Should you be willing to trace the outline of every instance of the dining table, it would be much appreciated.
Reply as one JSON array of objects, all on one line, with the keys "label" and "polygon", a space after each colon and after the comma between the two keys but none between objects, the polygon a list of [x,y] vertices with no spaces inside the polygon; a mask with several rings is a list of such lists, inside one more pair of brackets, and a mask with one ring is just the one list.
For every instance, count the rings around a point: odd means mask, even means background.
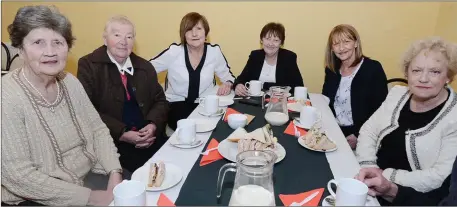
[{"label": "dining table", "polygon": [[[355,155],[338,125],[332,112],[328,105],[328,98],[321,94],[309,93],[308,96],[313,107],[317,108],[321,115],[321,127],[326,134],[337,146],[337,150],[329,152],[318,152],[307,149],[299,144],[296,137],[284,133],[285,128],[293,119],[293,115],[287,123],[282,126],[272,126],[273,132],[279,143],[286,149],[286,157],[274,166],[274,192],[276,200],[276,205],[284,205],[278,197],[279,194],[291,194],[304,192],[319,188],[325,189],[319,205],[321,205],[324,197],[328,195],[327,184],[331,179],[352,178],[359,172],[360,166],[356,159]],[[182,179],[174,186],[161,191],[146,191],[146,206],[156,206],[161,194],[165,195],[169,200],[179,206],[205,205],[209,206],[220,205],[228,205],[233,184],[229,182],[235,176],[227,176],[221,198],[216,199],[216,187],[219,170],[224,164],[231,162],[225,158],[200,167],[200,161],[204,155],[200,154],[206,150],[210,140],[214,139],[220,142],[228,137],[233,131],[223,119],[223,115],[210,117],[202,115],[203,106],[199,106],[189,115],[188,119],[201,120],[217,125],[211,132],[197,133],[196,139],[204,142],[200,146],[188,149],[179,148],[170,143],[171,138],[151,157],[146,164],[159,162],[170,163],[179,167],[182,173]],[[248,132],[263,126],[267,123],[264,117],[265,111],[262,107],[243,104],[235,100],[233,104],[222,108],[226,111],[228,107],[237,111],[255,116],[251,123],[245,127]],[[368,196],[366,206],[380,206],[376,198]],[[222,99],[235,99],[233,91]],[[135,179],[136,170],[131,178]],[[140,178],[144,180],[148,178]]]}]

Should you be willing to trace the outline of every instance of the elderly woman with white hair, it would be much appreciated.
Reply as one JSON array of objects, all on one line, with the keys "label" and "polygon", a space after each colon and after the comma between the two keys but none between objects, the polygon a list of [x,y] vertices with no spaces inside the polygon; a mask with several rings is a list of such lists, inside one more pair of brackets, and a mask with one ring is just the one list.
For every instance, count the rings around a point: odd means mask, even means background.
[{"label": "elderly woman with white hair", "polygon": [[[415,42],[405,54],[403,65],[404,73],[408,81],[408,86],[397,86],[391,89],[386,99],[380,107],[361,128],[356,151],[358,160],[362,167],[357,178],[367,183],[371,189],[371,194],[382,196],[381,203],[395,202],[401,199],[403,190],[397,191],[399,189],[408,188],[421,193],[427,193],[439,188],[450,174],[457,154],[457,95],[448,84],[452,81],[457,71],[457,46],[438,38],[431,38]],[[381,181],[380,177],[390,182],[396,190],[388,194],[376,193],[377,185],[369,181],[376,177]]]},{"label": "elderly woman with white hair", "polygon": [[[19,48],[20,57],[24,60],[24,66],[14,70],[2,77],[2,119],[5,124],[1,127],[2,135],[2,185],[2,205],[108,205],[113,199],[112,189],[122,181],[122,170],[118,157],[117,151],[107,128],[94,108],[81,84],[72,74],[64,72],[67,61],[68,53],[74,42],[71,25],[67,18],[54,9],[44,6],[27,6],[19,9],[12,24],[8,28],[9,35],[13,46]],[[83,185],[83,180],[90,171],[99,174],[110,176],[106,190],[92,190]]]},{"label": "elderly woman with white hair", "polygon": [[164,134],[168,110],[168,103],[162,88],[158,82],[157,74],[154,68],[150,63],[133,52],[133,48],[136,35],[134,25],[127,17],[120,15],[115,15],[107,21],[103,35],[104,44],[78,61],[78,77],[85,89],[90,99],[104,122],[108,126],[115,144],[119,151],[121,166],[131,173],[146,163],[166,141]]}]

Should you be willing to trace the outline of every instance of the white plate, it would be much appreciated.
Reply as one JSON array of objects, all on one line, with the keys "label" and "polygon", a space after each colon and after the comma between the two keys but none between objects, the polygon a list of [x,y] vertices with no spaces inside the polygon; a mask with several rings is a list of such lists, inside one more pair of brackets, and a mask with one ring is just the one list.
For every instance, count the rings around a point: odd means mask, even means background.
[{"label": "white plate", "polygon": [[233,104],[234,102],[234,100],[232,99],[224,98],[220,98],[219,101],[219,106],[221,107],[225,107]]},{"label": "white plate", "polygon": [[[219,143],[218,150],[221,155],[228,160],[233,161],[231,162],[236,162],[236,156],[238,153],[238,143],[229,141],[230,140],[226,139]],[[281,161],[285,158],[286,154],[286,151],[282,145],[278,143],[276,143],[274,151],[278,157],[275,163],[277,163]]]},{"label": "white plate", "polygon": [[296,126],[303,129],[309,129],[313,126],[306,126],[302,124],[296,120],[294,118],[293,122],[295,125]]},{"label": "white plate", "polygon": [[164,180],[161,186],[159,187],[148,187],[149,171],[150,167],[150,163],[146,163],[146,164],[136,170],[132,175],[131,180],[136,180],[142,182],[146,185],[146,191],[162,191],[170,188],[176,185],[182,180],[183,174],[181,169],[177,166],[173,164],[169,163],[163,163],[165,164],[166,172]]},{"label": "white plate", "polygon": [[[310,150],[318,152],[331,152],[337,150],[337,147],[334,148],[329,150],[319,150],[311,148],[307,146],[302,138],[300,138],[302,137],[298,138],[298,143],[302,146]],[[329,140],[334,143],[336,143],[332,140]]]},{"label": "white plate", "polygon": [[323,199],[322,202],[322,206],[333,206],[329,204],[325,199],[329,197],[329,198],[333,198],[333,196],[331,195],[329,195]]},{"label": "white plate", "polygon": [[[178,148],[186,149],[195,148],[201,146],[204,142],[200,140],[200,143],[195,145],[179,145],[179,142],[177,138],[177,133],[173,133],[171,137],[170,136],[169,141],[170,145],[171,145]],[[196,140],[198,140],[197,138]]]},{"label": "white plate", "polygon": [[301,109],[305,106],[300,103],[296,102],[293,103],[288,103],[287,106],[288,109],[295,112],[301,112]]},{"label": "white plate", "polygon": [[215,129],[217,124],[218,123],[207,119],[193,119],[196,123],[196,132],[198,133],[202,133],[211,131]]},{"label": "white plate", "polygon": [[259,97],[263,96],[265,92],[261,91],[261,93],[256,95],[250,95],[249,93],[249,96],[254,97]]},{"label": "white plate", "polygon": [[214,117],[223,115],[225,112],[226,111],[222,109],[220,113],[212,114],[213,115],[209,114],[206,113],[204,108],[203,107],[199,107],[198,112],[199,114],[205,116],[210,117]]}]

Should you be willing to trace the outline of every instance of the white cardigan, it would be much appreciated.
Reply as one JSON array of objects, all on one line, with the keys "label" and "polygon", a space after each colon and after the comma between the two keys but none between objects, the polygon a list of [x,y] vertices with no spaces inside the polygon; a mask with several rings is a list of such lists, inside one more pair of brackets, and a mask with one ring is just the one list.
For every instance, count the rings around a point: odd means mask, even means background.
[{"label": "white cardigan", "polygon": [[[410,130],[405,133],[406,149],[407,155],[412,171],[400,170],[388,168],[383,171],[383,176],[389,180],[402,186],[411,187],[420,192],[427,192],[440,187],[443,182],[451,172],[454,160],[457,154],[457,95],[449,86],[450,94],[448,99],[444,106],[439,113],[432,121],[424,127],[416,130]],[[378,167],[376,164],[377,159],[376,155],[382,140],[386,135],[398,128],[398,119],[401,110],[409,98],[411,94],[407,87],[403,86],[396,86],[390,90],[386,99],[380,107],[361,128],[358,139],[356,154],[361,167]]]}]

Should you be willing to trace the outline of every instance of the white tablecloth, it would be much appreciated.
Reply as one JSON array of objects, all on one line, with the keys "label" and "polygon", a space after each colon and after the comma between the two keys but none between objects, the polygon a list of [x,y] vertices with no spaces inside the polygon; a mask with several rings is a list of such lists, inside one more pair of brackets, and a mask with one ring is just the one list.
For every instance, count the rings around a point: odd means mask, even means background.
[{"label": "white tablecloth", "polygon": [[[329,137],[335,141],[339,149],[330,153],[326,153],[327,159],[330,165],[331,170],[335,179],[346,177],[354,177],[358,172],[360,167],[353,153],[337,123],[332,113],[324,96],[320,94],[310,94],[310,98],[313,105],[321,111],[322,115],[323,127]],[[174,147],[167,141],[155,154],[148,162],[155,162],[162,161],[172,163],[180,167],[183,172],[183,178],[179,184],[167,190],[159,192],[147,192],[147,205],[155,206],[158,200],[160,193],[164,193],[173,203],[177,198],[181,188],[186,179],[188,174],[194,165],[205,145],[205,144],[192,149],[182,149]],[[199,107],[188,117],[191,118],[205,118],[215,122],[215,123],[219,121],[222,116],[209,118],[203,116],[198,113]],[[205,143],[210,139],[211,132],[197,134],[197,139],[204,140]],[[376,199],[370,198],[366,206],[380,206]],[[228,97],[232,98],[234,96],[233,92]],[[325,188],[327,186],[321,186]]]}]

